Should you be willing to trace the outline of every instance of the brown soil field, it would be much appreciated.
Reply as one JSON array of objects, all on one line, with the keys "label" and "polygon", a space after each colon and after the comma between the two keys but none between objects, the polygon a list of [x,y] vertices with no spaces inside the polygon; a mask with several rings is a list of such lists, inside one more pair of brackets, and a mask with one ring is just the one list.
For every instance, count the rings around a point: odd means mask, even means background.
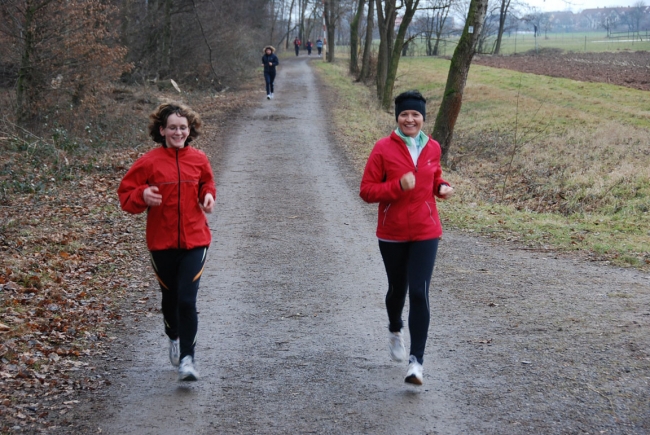
[{"label": "brown soil field", "polygon": [[566,53],[553,49],[543,49],[537,54],[526,53],[509,56],[475,56],[473,63],[480,65],[513,70],[523,72],[589,82],[601,82],[643,90],[650,90],[650,53],[646,51],[637,51],[590,53]]}]

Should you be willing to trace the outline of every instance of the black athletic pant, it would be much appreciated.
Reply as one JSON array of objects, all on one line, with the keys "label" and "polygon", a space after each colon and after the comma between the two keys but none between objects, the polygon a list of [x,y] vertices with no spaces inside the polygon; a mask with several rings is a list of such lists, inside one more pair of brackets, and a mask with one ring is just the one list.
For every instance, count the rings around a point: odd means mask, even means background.
[{"label": "black athletic pant", "polygon": [[415,356],[420,364],[422,364],[430,320],[429,297],[429,288],[436,256],[439,239],[430,239],[430,240],[411,242],[393,242],[379,241],[379,246],[387,274],[389,286],[385,301],[389,320],[389,331],[398,332],[403,328],[402,313],[404,307],[407,291],[409,296],[409,315],[408,324],[411,340],[410,355]]},{"label": "black athletic pant", "polygon": [[175,249],[150,252],[152,265],[162,292],[162,310],[164,318],[166,336],[173,340],[180,338],[180,358],[190,355],[194,358],[194,349],[196,341],[198,322],[196,303],[199,284],[207,254],[207,247],[202,247],[189,250]]},{"label": "black athletic pant", "polygon": [[274,92],[274,80],[276,75],[276,71],[265,71],[264,74],[266,85],[266,89],[267,95],[268,95]]}]

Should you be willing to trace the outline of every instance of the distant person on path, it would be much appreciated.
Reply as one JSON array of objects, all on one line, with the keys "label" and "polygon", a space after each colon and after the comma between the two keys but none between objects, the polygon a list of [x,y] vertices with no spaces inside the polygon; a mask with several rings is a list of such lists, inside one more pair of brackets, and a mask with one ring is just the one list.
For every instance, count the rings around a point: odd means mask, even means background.
[{"label": "distant person on path", "polygon": [[274,96],[274,81],[276,74],[276,66],[279,65],[279,61],[277,55],[274,54],[275,50],[273,46],[266,46],[264,49],[264,53],[262,58],[262,62],[264,67],[264,74],[266,85],[267,99],[271,100]]},{"label": "distant person on path", "polygon": [[308,40],[305,46],[307,50],[309,56],[311,53],[313,45],[311,41],[309,40]]},{"label": "distant person on path", "polygon": [[408,369],[405,382],[422,386],[423,378],[423,358],[430,320],[429,288],[442,229],[436,206],[436,197],[447,200],[453,193],[453,188],[443,179],[440,162],[441,150],[440,145],[421,130],[426,116],[426,99],[417,91],[407,91],[395,97],[395,113],[397,128],[387,137],[381,139],[375,144],[366,164],[360,187],[360,197],[368,203],[379,203],[378,214],[377,237],[388,280],[388,289],[385,300],[389,323],[389,348],[392,359],[396,361],[405,361],[407,357],[402,335],[402,313],[407,293],[409,297],[409,311],[408,326],[411,338]]},{"label": "distant person on path", "polygon": [[198,379],[198,373],[193,365],[198,323],[196,300],[208,248],[211,242],[211,233],[205,213],[211,213],[215,203],[216,191],[212,169],[206,155],[188,144],[200,135],[201,119],[192,109],[177,103],[166,103],[161,105],[150,115],[149,134],[160,146],[146,153],[135,162],[121,181],[118,191],[122,209],[133,214],[147,212],[146,239],[154,273],[160,284],[165,331],[169,339],[169,355],[171,363],[178,368],[179,381],[194,381]]},{"label": "distant person on path", "polygon": [[321,56],[323,45],[323,41],[319,38],[316,42],[316,46],[318,53],[319,56]]},{"label": "distant person on path", "polygon": [[299,52],[301,44],[301,40],[297,37],[294,40],[294,47],[296,56],[299,56]]}]

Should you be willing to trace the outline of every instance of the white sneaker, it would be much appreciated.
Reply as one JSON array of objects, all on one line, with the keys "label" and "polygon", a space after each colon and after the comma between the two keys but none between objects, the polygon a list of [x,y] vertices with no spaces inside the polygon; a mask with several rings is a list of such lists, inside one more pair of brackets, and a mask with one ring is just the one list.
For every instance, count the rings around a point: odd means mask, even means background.
[{"label": "white sneaker", "polygon": [[407,356],[401,332],[389,332],[389,346],[391,357],[394,361],[401,362],[406,360]]},{"label": "white sneaker", "polygon": [[267,94],[267,99],[270,100],[271,98],[271,94]]},{"label": "white sneaker", "polygon": [[423,385],[423,369],[421,364],[417,360],[415,356],[411,355],[409,358],[409,364],[407,374],[405,378],[405,382],[416,385]]},{"label": "white sneaker", "polygon": [[171,363],[174,367],[178,367],[180,364],[180,343],[179,339],[173,340],[169,338],[169,358]]},{"label": "white sneaker", "polygon": [[194,381],[198,380],[198,373],[194,367],[193,360],[192,356],[187,355],[180,361],[180,366],[178,371],[179,375],[179,381]]},{"label": "white sneaker", "polygon": [[274,97],[273,91],[270,95],[271,99],[275,98]]}]

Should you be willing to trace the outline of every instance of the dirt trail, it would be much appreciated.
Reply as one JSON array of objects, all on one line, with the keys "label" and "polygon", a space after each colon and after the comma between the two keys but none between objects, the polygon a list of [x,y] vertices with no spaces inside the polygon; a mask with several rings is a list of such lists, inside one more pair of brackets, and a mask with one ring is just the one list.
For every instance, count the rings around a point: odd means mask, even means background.
[{"label": "dirt trail", "polygon": [[214,240],[199,294],[199,333],[196,359],[202,380],[187,385],[176,382],[176,373],[168,363],[160,317],[145,319],[131,337],[122,337],[124,353],[130,361],[115,367],[117,379],[102,402],[84,417],[86,430],[113,434],[226,434],[345,433],[391,434],[650,433],[650,338],[650,280],[643,274],[515,249],[447,231],[441,243],[431,298],[433,318],[425,361],[425,386],[418,388],[403,384],[406,365],[390,361],[383,299],[386,283],[374,233],[375,206],[365,205],[357,196],[358,178],[328,135],[327,115],[308,62],[303,57],[284,61],[277,78],[276,99],[264,102],[248,116],[239,118],[217,168],[218,195],[216,213],[211,218]]}]

